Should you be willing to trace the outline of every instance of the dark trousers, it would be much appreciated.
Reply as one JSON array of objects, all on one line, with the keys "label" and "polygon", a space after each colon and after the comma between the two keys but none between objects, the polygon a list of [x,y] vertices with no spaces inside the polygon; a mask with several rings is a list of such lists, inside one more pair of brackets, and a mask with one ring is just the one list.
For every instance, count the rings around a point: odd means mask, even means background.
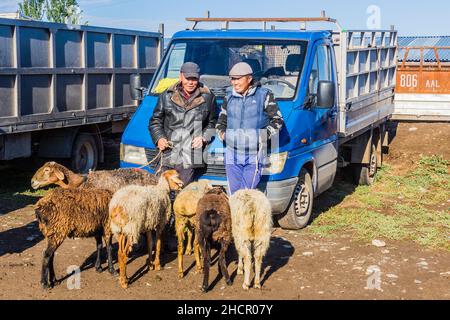
[{"label": "dark trousers", "polygon": [[195,170],[194,168],[184,168],[183,165],[177,165],[174,167],[162,166],[162,167],[159,173],[160,174],[167,170],[175,169],[179,174],[180,178],[183,182],[184,186],[185,186],[192,182],[194,178]]}]

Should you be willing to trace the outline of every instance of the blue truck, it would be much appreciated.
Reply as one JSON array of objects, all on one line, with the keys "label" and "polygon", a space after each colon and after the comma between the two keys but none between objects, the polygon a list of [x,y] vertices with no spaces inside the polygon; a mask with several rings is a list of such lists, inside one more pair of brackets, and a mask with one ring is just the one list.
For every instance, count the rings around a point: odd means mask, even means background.
[{"label": "blue truck", "polygon": [[[175,33],[148,89],[142,97],[142,102],[123,134],[121,145],[121,167],[143,167],[151,172],[155,172],[155,164],[147,164],[158,154],[148,131],[148,124],[160,92],[177,80],[181,64],[187,61],[197,62],[201,69],[201,81],[213,91],[217,97],[219,107],[230,84],[228,73],[231,66],[240,61],[248,62],[254,70],[254,77],[273,92],[285,121],[285,125],[279,135],[278,144],[268,157],[262,180],[258,187],[264,192],[271,201],[273,212],[281,227],[289,229],[300,229],[306,226],[310,220],[314,198],[331,187],[339,167],[351,166],[357,184],[371,184],[383,159],[383,153],[388,145],[386,124],[392,115],[393,109],[397,59],[397,34],[396,30],[343,30],[336,20],[322,16],[318,18],[278,18],[274,19],[240,18],[189,18],[194,24],[193,28]],[[199,179],[208,179],[215,185],[226,185],[223,142],[216,138],[207,148],[207,167]],[[228,27],[231,22],[262,22],[262,29],[232,29]],[[333,23],[336,30],[307,30],[306,23]],[[217,29],[199,30],[196,25],[206,22],[222,22],[224,27]],[[267,23],[278,23],[301,24],[299,29],[267,28]],[[137,89],[132,96],[139,98],[139,76],[132,81]]]}]

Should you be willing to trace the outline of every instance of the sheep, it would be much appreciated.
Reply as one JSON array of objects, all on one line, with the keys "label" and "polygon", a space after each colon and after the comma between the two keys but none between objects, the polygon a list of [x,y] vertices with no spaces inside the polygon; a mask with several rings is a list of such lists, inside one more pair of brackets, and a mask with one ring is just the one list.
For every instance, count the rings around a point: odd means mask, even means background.
[{"label": "sheep", "polygon": [[38,189],[50,185],[55,184],[65,189],[81,187],[86,188],[100,188],[108,190],[114,193],[119,189],[124,186],[132,184],[139,185],[156,185],[158,180],[155,176],[143,170],[133,169],[124,169],[108,170],[92,171],[86,176],[76,174],[64,166],[53,161],[45,163],[41,168],[40,167],[31,179],[31,185],[33,189]]},{"label": "sheep", "polygon": [[[133,185],[125,187],[117,191],[112,197],[109,208],[109,212],[112,233],[116,236],[119,244],[118,258],[120,275],[119,276],[120,285],[124,288],[128,288],[128,280],[126,274],[126,268],[127,258],[133,244],[137,243],[140,234],[145,233],[147,237],[148,250],[149,256],[148,265],[150,270],[161,270],[160,261],[161,236],[165,226],[171,215],[171,210],[170,191],[180,190],[183,185],[176,170],[167,170],[160,176],[157,186],[141,186]],[[156,230],[156,243],[155,258],[152,263],[152,230]]]},{"label": "sheep", "polygon": [[53,261],[55,252],[67,237],[95,237],[97,244],[97,255],[95,266],[97,272],[102,272],[100,257],[100,253],[102,248],[102,236],[106,244],[107,248],[109,273],[115,274],[111,256],[111,242],[112,238],[108,212],[108,208],[109,202],[112,196],[112,192],[101,189],[85,189],[81,193],[79,189],[72,188],[68,189],[58,188],[50,191],[36,203],[35,210],[35,214],[39,224],[39,228],[47,241],[47,247],[43,255],[43,259],[41,277],[41,284],[44,289],[53,287],[55,283],[55,277]]},{"label": "sheep", "polygon": [[[178,240],[178,270],[179,278],[183,278],[184,274],[183,267],[183,245],[185,238],[185,233],[187,233],[187,237],[186,254],[192,254],[192,236],[195,231],[196,218],[196,211],[198,202],[208,190],[212,188],[208,180],[199,180],[201,181],[191,183],[182,190],[177,196],[174,202],[173,207],[175,218],[175,227]],[[195,253],[197,269],[198,272],[202,269],[198,250]]]},{"label": "sheep", "polygon": [[237,274],[244,274],[244,281],[242,286],[244,290],[248,290],[250,285],[250,271],[252,264],[252,254],[251,250],[253,245],[255,269],[255,277],[254,288],[261,288],[260,280],[262,260],[267,251],[269,246],[273,222],[272,221],[272,212],[270,203],[266,196],[259,190],[239,190],[230,197],[230,205],[234,243],[239,255]]},{"label": "sheep", "polygon": [[231,285],[231,282],[226,265],[225,254],[232,239],[231,213],[227,195],[222,187],[215,187],[210,190],[199,200],[196,215],[196,234],[195,249],[198,253],[200,243],[201,247],[201,252],[203,256],[203,264],[204,272],[203,283],[201,288],[202,292],[207,292],[208,288],[209,269],[211,262],[211,257],[210,248],[211,244],[220,244],[220,249],[218,261],[221,274],[225,278],[227,285]]}]

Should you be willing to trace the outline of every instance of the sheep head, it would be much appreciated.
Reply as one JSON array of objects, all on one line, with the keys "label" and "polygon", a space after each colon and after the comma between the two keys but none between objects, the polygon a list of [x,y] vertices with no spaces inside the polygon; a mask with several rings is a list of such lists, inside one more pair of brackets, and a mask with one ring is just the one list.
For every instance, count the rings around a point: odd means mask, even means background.
[{"label": "sheep head", "polygon": [[[45,163],[42,167],[38,169],[34,175],[31,180],[31,185],[34,190],[53,184],[56,184],[64,188],[77,187],[84,182],[84,178],[73,173],[69,170],[63,166],[53,161]],[[70,177],[68,176],[70,173]]]},{"label": "sheep head", "polygon": [[167,181],[170,190],[175,191],[182,190],[180,189],[184,186],[183,182],[180,178],[178,172],[175,170],[168,170],[161,174],[161,179]]}]

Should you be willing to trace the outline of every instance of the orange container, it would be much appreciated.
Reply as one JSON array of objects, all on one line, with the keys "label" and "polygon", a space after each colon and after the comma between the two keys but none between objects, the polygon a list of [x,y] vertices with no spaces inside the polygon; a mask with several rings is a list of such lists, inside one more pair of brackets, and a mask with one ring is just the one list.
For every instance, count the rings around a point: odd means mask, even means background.
[{"label": "orange container", "polygon": [[[396,87],[396,93],[417,94],[450,94],[450,63],[442,63],[439,58],[438,50],[450,50],[450,47],[403,47],[406,51],[402,62],[398,67]],[[407,62],[408,56],[411,50],[420,50],[420,62]],[[435,62],[424,62],[424,50],[433,50],[435,54]]]}]

